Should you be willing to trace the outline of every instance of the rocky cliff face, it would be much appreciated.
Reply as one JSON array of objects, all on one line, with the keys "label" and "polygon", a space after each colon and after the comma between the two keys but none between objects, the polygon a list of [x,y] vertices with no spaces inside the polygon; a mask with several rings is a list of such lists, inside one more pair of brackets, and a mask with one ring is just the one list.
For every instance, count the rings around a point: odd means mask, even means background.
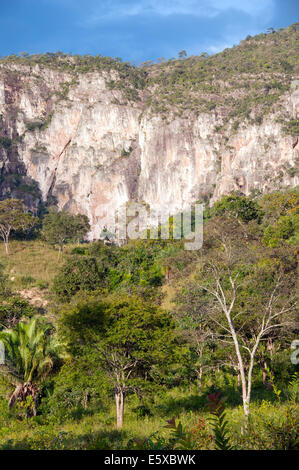
[{"label": "rocky cliff face", "polygon": [[[233,190],[247,194],[254,190],[265,191],[288,185],[295,186],[299,181],[295,170],[299,148],[294,137],[283,132],[281,123],[277,122],[278,114],[274,111],[268,114],[261,123],[241,122],[236,130],[229,123],[224,132],[217,129],[224,124],[224,117],[215,110],[182,116],[173,116],[167,119],[145,107],[145,96],[140,101],[121,104],[121,92],[106,86],[113,72],[92,72],[79,75],[73,82],[69,73],[37,66],[29,67],[17,64],[0,65],[0,166],[1,170],[0,197],[22,197],[32,210],[37,210],[41,198],[45,201],[56,200],[59,207],[75,213],[79,212],[88,215],[92,226],[91,237],[97,238],[104,225],[110,225],[116,209],[129,200],[143,201],[150,205],[164,203],[174,213],[199,200],[215,199]],[[280,109],[292,119],[296,118],[299,105],[299,82],[294,79],[290,88],[279,100]]]}]

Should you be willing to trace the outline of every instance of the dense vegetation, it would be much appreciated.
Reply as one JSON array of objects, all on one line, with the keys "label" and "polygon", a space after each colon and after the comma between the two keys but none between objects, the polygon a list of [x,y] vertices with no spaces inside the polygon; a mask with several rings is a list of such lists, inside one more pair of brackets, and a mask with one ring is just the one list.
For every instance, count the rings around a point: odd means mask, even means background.
[{"label": "dense vegetation", "polygon": [[183,60],[169,61],[154,67],[154,72],[149,81],[159,87],[150,99],[153,109],[161,111],[166,110],[173,106],[179,114],[192,111],[197,114],[215,109],[225,118],[231,118],[234,122],[234,130],[245,119],[260,124],[265,116],[279,100],[280,96],[288,90],[292,79],[298,72],[298,56],[295,48],[298,43],[298,32],[294,25],[284,30],[280,30],[269,34],[265,33],[253,37],[249,36],[238,45],[211,56],[204,53],[199,56],[190,57]]},{"label": "dense vegetation", "polygon": [[[215,449],[296,449],[299,443],[298,366],[291,345],[298,336],[297,281],[299,217],[299,192],[295,189],[256,196],[227,195],[204,212],[204,244],[200,251],[185,251],[183,240],[163,240],[129,241],[123,246],[81,242],[88,228],[86,219],[51,210],[37,222],[34,232],[22,233],[12,229],[9,256],[2,247],[0,278],[0,338],[5,345],[6,361],[0,368],[0,448],[5,449]],[[63,237],[64,250],[59,251]],[[66,230],[62,238],[57,235]],[[15,216],[23,217],[23,211]]]}]

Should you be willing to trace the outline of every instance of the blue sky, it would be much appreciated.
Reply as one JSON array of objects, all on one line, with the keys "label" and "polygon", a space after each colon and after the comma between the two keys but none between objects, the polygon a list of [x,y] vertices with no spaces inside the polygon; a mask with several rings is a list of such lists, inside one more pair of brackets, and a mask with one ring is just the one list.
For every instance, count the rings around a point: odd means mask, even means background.
[{"label": "blue sky", "polygon": [[180,50],[185,49],[189,55],[205,52],[212,53],[218,52],[237,43],[249,34],[253,35],[264,31],[269,27],[285,27],[299,20],[299,0],[0,0],[0,56],[25,51],[31,53],[62,51],[75,54],[99,54],[112,56],[135,62],[149,60],[155,60],[161,57],[169,58],[176,57]]}]

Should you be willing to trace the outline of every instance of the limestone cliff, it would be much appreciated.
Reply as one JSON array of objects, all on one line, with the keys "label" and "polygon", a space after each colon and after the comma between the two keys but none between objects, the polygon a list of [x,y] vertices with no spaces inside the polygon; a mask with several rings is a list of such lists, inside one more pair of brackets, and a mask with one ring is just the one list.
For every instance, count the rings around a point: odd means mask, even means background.
[{"label": "limestone cliff", "polygon": [[[213,200],[233,190],[247,194],[254,190],[265,191],[299,183],[296,170],[299,148],[295,134],[285,132],[282,116],[289,122],[298,118],[299,98],[299,82],[292,71],[287,79],[289,84],[263,119],[241,118],[238,123],[219,106],[193,111],[190,97],[190,108],[178,114],[171,109],[167,116],[149,105],[149,97],[155,97],[160,91],[153,82],[138,92],[138,99],[124,99],[122,90],[112,84],[122,79],[116,70],[92,70],[74,75],[68,70],[57,69],[35,63],[27,66],[25,61],[0,61],[0,197],[22,197],[30,208],[37,211],[40,200],[51,202],[55,200],[60,208],[88,215],[92,226],[91,237],[98,237],[104,224],[109,225],[116,209],[129,200],[144,201],[149,204],[166,203],[173,213],[198,200]],[[153,73],[147,65],[146,75]],[[213,99],[208,92],[206,96],[211,103]],[[234,96],[235,104],[239,96]]]}]

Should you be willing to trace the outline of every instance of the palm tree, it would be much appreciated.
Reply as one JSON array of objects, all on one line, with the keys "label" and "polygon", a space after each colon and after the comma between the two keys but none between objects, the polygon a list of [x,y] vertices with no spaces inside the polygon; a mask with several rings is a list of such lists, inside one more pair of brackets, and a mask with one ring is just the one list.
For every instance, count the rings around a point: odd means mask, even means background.
[{"label": "palm tree", "polygon": [[36,415],[36,406],[39,389],[38,383],[47,376],[53,367],[55,359],[63,358],[63,347],[58,342],[56,337],[50,334],[51,325],[40,325],[35,317],[27,323],[21,321],[14,329],[6,330],[0,333],[0,339],[3,343],[5,348],[5,364],[0,367],[0,372],[8,376],[15,387],[15,389],[9,400],[9,408],[13,407],[16,402],[25,402],[29,396],[32,404],[27,411],[28,416]]}]

